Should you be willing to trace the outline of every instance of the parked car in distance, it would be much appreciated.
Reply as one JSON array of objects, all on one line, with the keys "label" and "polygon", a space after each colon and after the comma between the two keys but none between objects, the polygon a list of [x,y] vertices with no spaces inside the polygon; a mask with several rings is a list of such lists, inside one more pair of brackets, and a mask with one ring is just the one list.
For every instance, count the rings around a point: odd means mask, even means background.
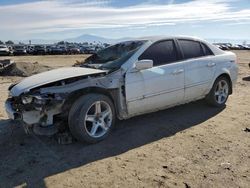
[{"label": "parked car in distance", "polygon": [[224,44],[220,45],[220,49],[225,50],[229,50],[230,48],[226,45],[222,45]]},{"label": "parked car in distance", "polygon": [[213,44],[215,47],[216,45],[216,47],[221,49],[221,46],[218,44]]},{"label": "parked car in distance", "polygon": [[34,45],[28,45],[27,48],[27,53],[31,55],[34,53]]},{"label": "parked car in distance", "polygon": [[5,45],[0,45],[0,55],[5,56],[6,56],[10,55],[10,51],[8,47]]},{"label": "parked car in distance", "polygon": [[214,45],[223,50],[229,50],[231,46],[231,44],[229,43],[214,43]]},{"label": "parked car in distance", "polygon": [[95,54],[96,52],[95,47],[86,47],[83,51],[84,54]]},{"label": "parked car in distance", "polygon": [[51,51],[52,47],[55,47],[52,45],[46,45],[46,54],[51,54]]},{"label": "parked car in distance", "polygon": [[33,54],[36,55],[45,55],[47,53],[46,46],[44,45],[35,45],[34,48]]},{"label": "parked car in distance", "polygon": [[68,53],[71,54],[80,54],[80,49],[76,47],[72,46],[74,47],[69,47],[68,49]]},{"label": "parked car in distance", "polygon": [[14,45],[13,48],[13,55],[26,55],[27,54],[26,47],[23,45]]},{"label": "parked car in distance", "polygon": [[250,47],[246,45],[237,45],[241,48],[239,49],[246,50],[250,50]]},{"label": "parked car in distance", "polygon": [[233,87],[236,83],[238,72],[238,67],[235,54],[227,51],[223,51],[207,42],[203,40],[191,37],[152,37],[122,42],[99,51],[86,59],[84,63],[79,67],[68,67],[57,69],[42,73],[26,78],[22,81],[9,87],[9,97],[5,103],[6,111],[10,118],[23,121],[26,129],[31,129],[37,134],[52,135],[58,132],[58,130],[69,130],[77,140],[90,143],[95,143],[102,140],[108,136],[115,125],[116,118],[121,120],[131,118],[131,117],[164,109],[178,105],[201,99],[205,99],[208,104],[219,108],[224,106],[229,96],[233,91]]},{"label": "parked car in distance", "polygon": [[50,49],[50,54],[53,55],[60,55],[67,54],[67,50],[65,46],[52,46]]},{"label": "parked car in distance", "polygon": [[232,50],[240,50],[240,47],[238,45],[234,44],[229,48]]},{"label": "parked car in distance", "polygon": [[85,49],[89,46],[87,46],[83,45],[85,46],[80,46],[80,53],[84,54],[85,53]]}]

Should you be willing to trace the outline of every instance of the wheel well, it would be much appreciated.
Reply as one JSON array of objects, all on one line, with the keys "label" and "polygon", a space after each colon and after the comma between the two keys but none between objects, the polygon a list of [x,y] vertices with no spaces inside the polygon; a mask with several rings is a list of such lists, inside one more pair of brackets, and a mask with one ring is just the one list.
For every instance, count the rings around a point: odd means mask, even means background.
[{"label": "wheel well", "polygon": [[114,99],[114,97],[112,91],[109,91],[105,89],[96,87],[90,87],[86,88],[79,90],[73,92],[68,95],[65,102],[64,103],[63,107],[63,111],[67,113],[65,115],[67,114],[69,110],[72,105],[77,99],[83,95],[90,93],[96,93],[105,95],[110,98],[110,99],[113,103],[115,107],[116,105]]},{"label": "wheel well", "polygon": [[226,73],[221,74],[220,76],[218,76],[216,80],[219,78],[224,77],[229,81],[230,86],[229,90],[229,94],[232,94],[233,90],[232,92],[232,82],[230,76]]}]

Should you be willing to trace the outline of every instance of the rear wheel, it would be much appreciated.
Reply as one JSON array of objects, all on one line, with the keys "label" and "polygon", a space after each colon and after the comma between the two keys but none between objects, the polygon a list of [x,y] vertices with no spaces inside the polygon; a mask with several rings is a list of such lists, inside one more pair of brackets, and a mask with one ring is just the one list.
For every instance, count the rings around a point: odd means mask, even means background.
[{"label": "rear wheel", "polygon": [[111,100],[107,96],[99,94],[88,94],[81,97],[77,100],[75,102],[71,108],[69,114],[69,127],[72,134],[77,140],[90,143],[95,143],[100,141],[107,137],[110,133],[114,125],[115,121],[115,113],[114,106]]},{"label": "rear wheel", "polygon": [[206,100],[209,104],[214,105],[212,106],[220,107],[224,106],[228,98],[230,89],[231,89],[230,87],[229,80],[225,77],[222,76],[222,77],[217,78],[209,94],[207,95]]}]

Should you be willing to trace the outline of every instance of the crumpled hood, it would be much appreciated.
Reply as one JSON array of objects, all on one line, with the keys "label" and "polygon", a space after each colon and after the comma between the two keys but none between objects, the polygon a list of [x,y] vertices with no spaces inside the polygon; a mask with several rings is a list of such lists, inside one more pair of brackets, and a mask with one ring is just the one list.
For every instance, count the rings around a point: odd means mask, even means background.
[{"label": "crumpled hood", "polygon": [[92,75],[92,74],[105,73],[106,71],[96,69],[77,67],[64,67],[66,68],[61,68],[41,73],[28,77],[24,79],[19,83],[14,86],[11,90],[11,95],[14,96],[18,96],[23,93],[40,86],[58,81],[65,79],[70,78],[81,76]]}]

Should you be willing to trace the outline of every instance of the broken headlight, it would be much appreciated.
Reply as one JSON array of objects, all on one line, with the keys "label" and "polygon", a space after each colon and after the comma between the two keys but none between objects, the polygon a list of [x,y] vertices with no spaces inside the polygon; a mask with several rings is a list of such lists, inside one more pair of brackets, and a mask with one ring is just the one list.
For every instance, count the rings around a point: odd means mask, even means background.
[{"label": "broken headlight", "polygon": [[26,96],[22,96],[21,99],[23,104],[28,104],[32,102],[33,101],[33,97],[28,95],[24,95]]}]

